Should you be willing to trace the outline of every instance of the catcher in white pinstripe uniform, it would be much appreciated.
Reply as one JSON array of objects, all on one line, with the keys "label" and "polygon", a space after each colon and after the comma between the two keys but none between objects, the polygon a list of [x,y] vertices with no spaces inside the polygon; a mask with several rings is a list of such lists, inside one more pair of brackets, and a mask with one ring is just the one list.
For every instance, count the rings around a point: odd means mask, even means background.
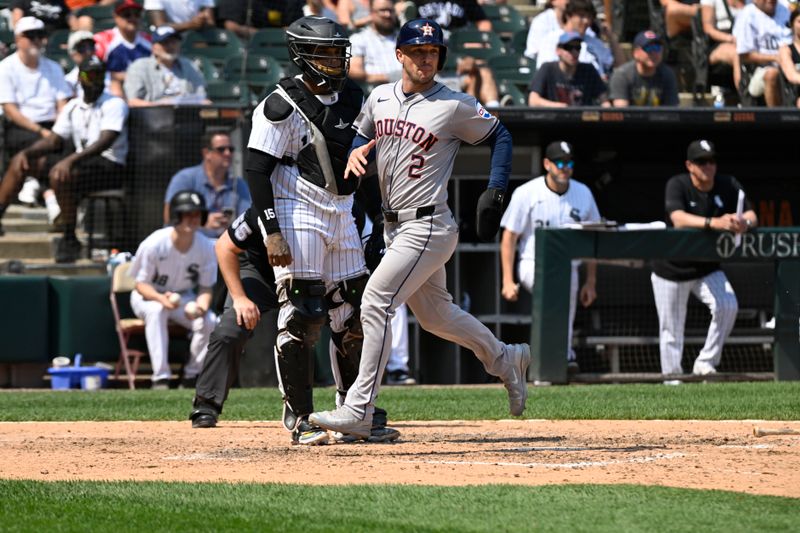
[{"label": "catcher in white pinstripe uniform", "polygon": [[[301,77],[281,79],[276,89],[254,109],[246,173],[269,261],[274,270],[280,307],[275,355],[284,403],[283,422],[287,430],[300,434],[299,444],[317,444],[328,440],[327,432],[308,423],[307,417],[313,410],[313,347],[329,317],[332,336],[331,360],[338,391],[337,402],[342,402],[349,386],[357,375],[363,337],[359,314],[362,294],[368,278],[360,237],[352,214],[353,194],[359,184],[358,180],[344,180],[347,152],[355,133],[351,126],[363,103],[363,94],[359,87],[347,79],[350,44],[342,27],[325,17],[303,17],[290,25],[287,31],[287,41],[291,59],[303,71]],[[384,427],[362,438],[370,440],[392,440],[400,434]],[[379,204],[375,202],[374,211],[379,213]]]},{"label": "catcher in white pinstripe uniform", "polygon": [[[543,162],[546,174],[530,181],[517,188],[512,195],[509,205],[502,218],[501,225],[504,229],[501,242],[502,296],[508,301],[517,301],[520,285],[530,292],[533,287],[534,274],[535,228],[540,227],[560,227],[568,223],[600,220],[600,214],[590,189],[582,183],[572,180],[574,162],[572,145],[564,141],[555,141],[547,146]],[[572,266],[571,278],[569,323],[567,340],[569,368],[573,372],[577,370],[574,351],[571,347],[572,329],[576,308],[578,280],[577,261]],[[596,263],[589,261],[586,265],[587,280],[580,290],[580,302],[586,308],[596,299]],[[520,283],[515,283],[513,265],[516,247],[519,242],[518,274]]]}]

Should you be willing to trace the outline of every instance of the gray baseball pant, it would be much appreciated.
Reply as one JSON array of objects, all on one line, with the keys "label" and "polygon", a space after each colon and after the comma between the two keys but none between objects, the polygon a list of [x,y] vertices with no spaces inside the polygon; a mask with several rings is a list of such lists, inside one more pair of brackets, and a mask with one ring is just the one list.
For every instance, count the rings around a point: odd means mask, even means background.
[{"label": "gray baseball pant", "polygon": [[660,353],[662,374],[683,374],[681,362],[683,352],[685,324],[689,294],[693,294],[708,307],[711,313],[711,321],[705,343],[696,360],[708,363],[715,367],[719,364],[724,344],[734,325],[738,309],[738,303],[733,289],[722,270],[718,270],[699,279],[683,281],[671,281],[652,274],[651,279],[659,321]]},{"label": "gray baseball pant", "polygon": [[502,355],[506,346],[484,324],[454,304],[446,286],[445,264],[455,251],[458,240],[458,227],[449,209],[441,205],[433,215],[398,223],[385,223],[386,253],[379,266],[370,277],[363,296],[361,317],[364,334],[364,340],[358,378],[347,394],[346,405],[358,416],[363,417],[374,410],[374,401],[378,394],[381,380],[391,350],[392,332],[390,323],[397,307],[406,301],[422,328],[442,338],[456,343],[474,352],[489,374],[497,376],[504,370]]}]

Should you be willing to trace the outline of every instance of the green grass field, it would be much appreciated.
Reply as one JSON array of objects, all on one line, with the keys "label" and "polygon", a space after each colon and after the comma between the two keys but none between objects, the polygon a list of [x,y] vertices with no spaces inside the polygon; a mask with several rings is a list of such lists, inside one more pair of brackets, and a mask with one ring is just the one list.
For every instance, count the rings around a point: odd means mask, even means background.
[{"label": "green grass field", "polygon": [[[800,530],[800,500],[725,492],[624,485],[564,485],[537,487],[490,485],[459,487],[431,487],[383,485],[331,487],[273,484],[198,484],[176,483],[7,481],[0,472],[0,531],[209,531],[226,530],[273,531],[795,531]],[[655,385],[611,385],[532,388],[525,418],[564,419],[729,419],[800,420],[800,383],[728,383],[724,384],[687,384],[678,388]],[[136,420],[186,420],[193,391],[135,391],[111,390],[95,392],[69,391],[0,391],[0,421]],[[379,403],[389,411],[391,420],[469,420],[506,418],[507,409],[505,393],[501,387],[384,388]],[[277,390],[237,389],[232,391],[223,417],[228,420],[279,420],[280,398]],[[333,388],[317,392],[317,402],[323,406],[332,403]],[[0,425],[0,436],[11,427]]]}]

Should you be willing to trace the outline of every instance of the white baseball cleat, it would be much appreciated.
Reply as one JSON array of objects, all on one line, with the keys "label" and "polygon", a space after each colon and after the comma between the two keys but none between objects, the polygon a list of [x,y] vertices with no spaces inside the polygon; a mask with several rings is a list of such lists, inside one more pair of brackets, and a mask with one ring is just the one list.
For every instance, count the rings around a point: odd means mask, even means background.
[{"label": "white baseball cleat", "polygon": [[509,368],[506,374],[501,378],[508,392],[510,413],[514,416],[520,416],[524,412],[528,393],[527,386],[527,369],[531,360],[530,348],[528,344],[514,344],[506,346],[506,355]]},{"label": "white baseball cleat", "polygon": [[345,434],[350,434],[365,439],[369,437],[371,433],[372,419],[362,419],[357,415],[351,412],[346,406],[343,406],[331,411],[325,411],[312,413],[309,417],[309,421],[325,429]]},{"label": "white baseball cleat", "polygon": [[696,361],[693,366],[693,374],[702,376],[705,375],[716,374],[717,372],[715,368],[711,364],[704,361]]}]

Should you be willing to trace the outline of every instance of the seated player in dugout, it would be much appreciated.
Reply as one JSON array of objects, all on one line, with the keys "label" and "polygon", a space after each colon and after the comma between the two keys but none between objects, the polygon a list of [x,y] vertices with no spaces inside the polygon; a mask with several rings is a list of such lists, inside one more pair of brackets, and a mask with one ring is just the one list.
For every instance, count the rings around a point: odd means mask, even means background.
[{"label": "seated player in dugout", "polygon": [[[308,422],[308,416],[313,410],[313,347],[319,338],[322,326],[329,320],[332,334],[331,359],[337,390],[336,401],[339,406],[358,373],[363,337],[360,316],[361,299],[368,275],[360,239],[352,213],[353,195],[360,181],[344,179],[348,151],[355,133],[351,125],[361,109],[363,94],[360,88],[347,77],[351,45],[343,27],[326,18],[309,16],[298,19],[286,30],[290,60],[303,72],[299,77],[281,79],[277,88],[254,109],[246,169],[246,175],[257,216],[250,227],[260,233],[266,248],[266,258],[274,270],[279,305],[278,334],[275,350],[280,386],[284,397],[283,424],[299,444],[325,443],[329,438],[326,431]],[[395,439],[396,433],[386,434],[385,410],[362,439]],[[370,217],[379,216],[379,202],[372,202]],[[334,434],[336,439],[349,439],[348,435]]]}]

